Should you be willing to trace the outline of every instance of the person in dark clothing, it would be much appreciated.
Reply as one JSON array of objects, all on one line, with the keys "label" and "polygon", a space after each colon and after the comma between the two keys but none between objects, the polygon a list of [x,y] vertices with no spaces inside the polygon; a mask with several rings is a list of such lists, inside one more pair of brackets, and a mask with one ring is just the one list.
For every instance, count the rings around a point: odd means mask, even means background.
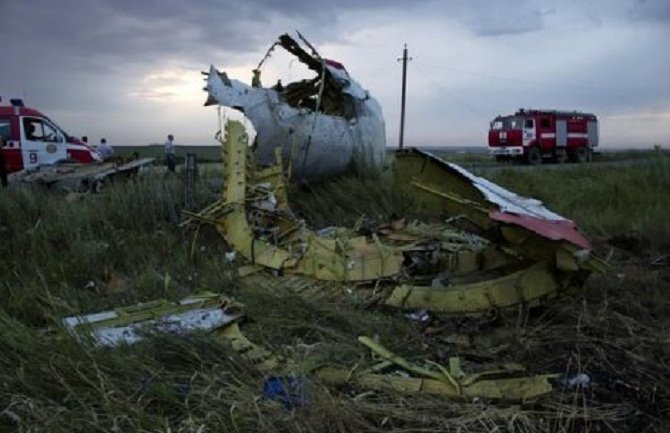
[{"label": "person in dark clothing", "polygon": [[174,142],[174,136],[171,134],[169,134],[166,141],[164,147],[166,164],[169,172],[175,172],[176,158],[176,152]]},{"label": "person in dark clothing", "polygon": [[6,162],[5,153],[4,146],[5,148],[5,138],[2,136],[0,136],[0,184],[4,187],[8,187],[8,182]]}]

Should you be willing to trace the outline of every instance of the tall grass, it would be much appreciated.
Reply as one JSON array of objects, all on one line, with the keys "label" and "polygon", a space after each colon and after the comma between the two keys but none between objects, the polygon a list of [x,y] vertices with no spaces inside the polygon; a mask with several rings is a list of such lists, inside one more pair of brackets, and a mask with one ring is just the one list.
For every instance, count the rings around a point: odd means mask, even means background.
[{"label": "tall grass", "polygon": [[[301,432],[416,431],[430,432],[551,431],[659,431],[669,419],[670,385],[665,373],[669,366],[668,270],[627,251],[616,251],[612,272],[589,280],[585,292],[559,301],[547,308],[487,319],[435,318],[429,328],[407,319],[402,312],[387,310],[368,301],[355,287],[311,286],[299,296],[292,280],[273,276],[243,280],[234,277],[234,266],[223,258],[228,248],[213,229],[203,226],[199,232],[178,226],[184,199],[181,178],[158,176],[109,184],[101,195],[67,196],[65,192],[28,187],[0,191],[0,431],[42,432],[103,431],[175,432],[237,431]],[[243,303],[250,319],[242,325],[246,335],[288,360],[276,375],[294,375],[305,382],[309,397],[305,406],[289,410],[260,396],[265,376],[237,356],[224,342],[209,334],[158,335],[135,346],[97,350],[79,343],[57,328],[59,316],[102,310],[155,298],[177,299],[200,288],[224,293]],[[355,387],[325,388],[309,372],[324,364],[348,368],[372,363],[369,352],[355,342],[358,335],[377,337],[386,346],[416,362],[446,362],[446,357],[460,355],[466,371],[506,362],[521,362],[533,372],[588,373],[593,385],[585,391],[570,390],[559,383],[551,396],[526,404],[450,400],[435,397],[366,392]],[[512,189],[541,197],[549,206],[578,221],[592,233],[613,236],[634,233],[661,248],[660,217],[666,206],[660,194],[668,185],[668,162],[627,168],[620,173],[584,166],[565,171],[501,172],[493,175]],[[389,178],[373,174],[334,179],[326,183],[292,188],[291,204],[312,226],[374,224],[399,216],[413,216],[412,199],[395,191]],[[198,186],[200,207],[218,197],[215,179],[203,175]],[[631,202],[648,220],[619,216]],[[453,343],[456,335],[465,335],[471,344]]]},{"label": "tall grass", "polygon": [[627,165],[600,167],[596,164],[584,166],[572,166],[559,170],[519,170],[505,169],[485,173],[485,176],[515,192],[541,199],[554,210],[575,221],[589,233],[595,236],[608,238],[625,236],[637,238],[653,248],[667,249],[670,245],[670,225],[666,222],[670,211],[670,201],[666,198],[670,189],[670,155],[659,154],[645,162]]}]

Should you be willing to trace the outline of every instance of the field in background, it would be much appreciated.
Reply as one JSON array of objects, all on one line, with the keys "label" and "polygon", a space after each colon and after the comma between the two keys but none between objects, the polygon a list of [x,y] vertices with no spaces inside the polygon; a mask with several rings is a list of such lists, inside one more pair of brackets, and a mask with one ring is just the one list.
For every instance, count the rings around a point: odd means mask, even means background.
[{"label": "field in background", "polygon": [[[670,333],[670,266],[670,227],[666,221],[670,211],[670,158],[655,154],[648,164],[618,167],[576,166],[564,170],[498,171],[484,174],[513,190],[542,199],[551,208],[578,222],[595,241],[596,251],[612,265],[606,274],[589,278],[583,291],[532,312],[518,311],[492,319],[437,318],[435,334],[400,313],[361,301],[354,292],[335,297],[312,293],[310,297],[297,296],[289,287],[266,285],[244,286],[234,275],[235,264],[223,259],[228,247],[210,226],[198,231],[179,227],[184,196],[181,174],[166,176],[157,172],[139,180],[107,185],[101,195],[77,195],[30,186],[0,191],[0,353],[0,431],[49,432],[131,431],[154,432],[264,431],[277,432],[435,432],[444,431],[475,432],[662,431],[670,421]],[[292,374],[308,383],[309,398],[303,407],[291,410],[261,397],[264,377],[213,335],[159,336],[134,346],[111,349],[87,349],[58,330],[58,318],[161,298],[175,300],[202,289],[224,293],[243,303],[250,319],[242,328],[248,337],[292,361],[280,375]],[[373,393],[354,388],[326,388],[310,381],[309,369],[327,363],[351,369],[369,353],[356,342],[357,335],[378,336],[383,344],[417,362],[459,353],[466,369],[474,357],[526,365],[532,372],[587,373],[593,383],[583,391],[569,390],[559,383],[552,394],[537,401],[520,404],[449,400],[439,397]],[[397,216],[412,216],[411,198],[398,196],[384,175],[341,178],[291,189],[293,209],[314,226],[351,225],[363,218],[371,227]],[[220,195],[216,171],[199,177],[197,205],[202,208]],[[490,341],[486,347],[463,349],[450,343],[450,337],[464,334]]]},{"label": "field in background", "polygon": [[[153,157],[160,161],[164,159],[164,150],[163,145],[150,145],[148,146],[114,146],[115,156],[126,159]],[[183,160],[187,153],[196,153],[198,161],[205,162],[221,162],[221,146],[181,146],[177,145],[176,148],[178,159]]]},{"label": "field in background", "polygon": [[[457,163],[468,164],[495,164],[494,159],[487,154],[487,147],[421,147],[423,149]],[[653,158],[658,152],[647,149],[642,150],[610,150],[598,152],[594,157],[594,162],[606,162],[628,160],[635,160]],[[153,157],[160,161],[164,159],[163,146],[158,144],[146,146],[114,146],[116,156],[126,159]],[[178,158],[182,161],[187,153],[195,153],[200,162],[221,162],[221,151],[219,146],[189,146],[176,146]],[[396,149],[388,148],[390,154]]]}]

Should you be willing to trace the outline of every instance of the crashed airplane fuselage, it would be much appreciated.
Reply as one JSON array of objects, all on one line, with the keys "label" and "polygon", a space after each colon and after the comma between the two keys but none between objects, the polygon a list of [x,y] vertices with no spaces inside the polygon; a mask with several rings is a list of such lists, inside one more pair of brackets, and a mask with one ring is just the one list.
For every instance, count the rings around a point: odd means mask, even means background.
[{"label": "crashed airplane fuselage", "polygon": [[381,107],[377,101],[350,76],[342,64],[322,57],[303,39],[312,52],[308,53],[290,36],[282,35],[270,49],[268,55],[275,46],[281,46],[296,57],[317,75],[312,79],[270,87],[260,87],[260,65],[254,72],[255,76],[251,86],[229,78],[225,72],[219,72],[212,65],[207,78],[208,105],[216,104],[240,110],[251,121],[257,132],[254,148],[255,160],[262,165],[269,165],[275,162],[275,147],[281,142],[283,160],[291,168],[293,177],[300,179],[312,179],[342,173],[357,160],[377,166],[382,165],[385,155],[385,126]]},{"label": "crashed airplane fuselage", "polygon": [[539,201],[519,196],[465,170],[417,149],[407,149],[396,154],[393,168],[396,189],[414,197],[416,206],[432,216],[429,223],[419,222],[382,227],[367,234],[344,228],[332,228],[326,232],[310,230],[289,208],[283,167],[279,158],[276,165],[258,169],[253,162],[244,128],[240,122],[229,122],[219,134],[223,147],[225,180],[222,199],[192,217],[215,225],[230,247],[256,267],[266,268],[278,273],[346,284],[371,283],[389,306],[408,309],[427,309],[435,312],[477,314],[522,304],[533,305],[567,292],[580,285],[590,272],[602,270],[602,262],[594,256],[589,241],[580,234],[574,223],[546,209]]}]

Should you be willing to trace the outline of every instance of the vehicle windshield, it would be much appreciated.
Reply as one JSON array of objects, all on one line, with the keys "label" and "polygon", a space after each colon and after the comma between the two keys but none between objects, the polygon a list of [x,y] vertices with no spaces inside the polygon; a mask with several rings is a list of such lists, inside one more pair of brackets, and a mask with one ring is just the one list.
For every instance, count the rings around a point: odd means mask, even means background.
[{"label": "vehicle windshield", "polygon": [[518,117],[504,117],[502,118],[498,118],[493,121],[491,125],[491,129],[498,130],[502,130],[521,129],[523,124],[523,119]]},{"label": "vehicle windshield", "polygon": [[76,138],[70,135],[65,131],[51,119],[47,117],[45,118],[50,121],[63,135],[65,139],[66,142],[74,142],[75,139]]}]

